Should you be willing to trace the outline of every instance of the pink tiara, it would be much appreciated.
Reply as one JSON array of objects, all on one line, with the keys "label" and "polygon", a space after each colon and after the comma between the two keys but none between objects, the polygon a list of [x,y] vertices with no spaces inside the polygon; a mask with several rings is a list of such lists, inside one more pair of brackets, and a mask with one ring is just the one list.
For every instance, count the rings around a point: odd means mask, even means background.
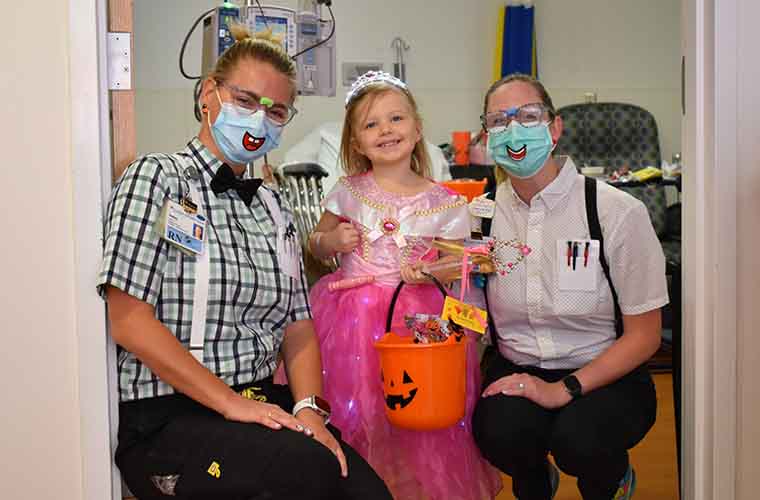
[{"label": "pink tiara", "polygon": [[346,107],[357,94],[366,87],[372,84],[383,82],[397,87],[404,90],[407,90],[407,85],[399,79],[383,71],[368,71],[359,77],[353,82],[345,100],[345,105]]}]

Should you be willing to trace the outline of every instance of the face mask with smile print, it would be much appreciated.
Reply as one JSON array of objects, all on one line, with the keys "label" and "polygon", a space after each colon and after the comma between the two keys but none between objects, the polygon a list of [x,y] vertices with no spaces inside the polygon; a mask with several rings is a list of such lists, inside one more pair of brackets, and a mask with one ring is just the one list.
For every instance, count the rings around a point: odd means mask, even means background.
[{"label": "face mask with smile print", "polygon": [[261,109],[252,114],[230,103],[222,102],[220,111],[213,125],[209,123],[214,140],[222,153],[228,161],[238,164],[245,164],[250,163],[278,147],[282,128],[275,125],[266,117],[265,112]]},{"label": "face mask with smile print", "polygon": [[548,128],[548,122],[532,127],[526,127],[513,120],[507,127],[499,131],[489,130],[487,143],[490,154],[496,163],[512,176],[523,179],[532,177],[542,168],[555,146]]}]

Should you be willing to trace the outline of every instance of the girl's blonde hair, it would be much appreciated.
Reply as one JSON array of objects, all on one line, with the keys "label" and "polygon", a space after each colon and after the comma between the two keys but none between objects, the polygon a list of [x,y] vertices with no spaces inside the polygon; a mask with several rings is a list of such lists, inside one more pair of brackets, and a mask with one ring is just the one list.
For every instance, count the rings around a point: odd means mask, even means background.
[{"label": "girl's blonde hair", "polygon": [[420,139],[416,144],[412,153],[411,164],[411,169],[419,175],[426,178],[430,178],[430,169],[429,158],[422,130],[422,121],[416,101],[409,91],[391,84],[383,82],[377,82],[366,86],[353,96],[346,107],[342,134],[340,156],[344,171],[349,175],[359,174],[371,170],[372,166],[370,161],[367,157],[356,150],[352,143],[354,138],[354,127],[358,120],[356,116],[360,104],[368,99],[370,106],[381,95],[388,92],[398,92],[405,96],[412,111],[412,115],[420,130]]},{"label": "girl's blonde hair", "polygon": [[273,34],[271,29],[252,34],[248,28],[241,24],[231,24],[230,31],[236,42],[231,46],[219,57],[214,68],[208,76],[216,81],[224,82],[241,60],[248,59],[269,63],[277,70],[288,77],[291,85],[291,100],[295,100],[296,92],[296,68],[295,64],[282,45],[281,39]]}]

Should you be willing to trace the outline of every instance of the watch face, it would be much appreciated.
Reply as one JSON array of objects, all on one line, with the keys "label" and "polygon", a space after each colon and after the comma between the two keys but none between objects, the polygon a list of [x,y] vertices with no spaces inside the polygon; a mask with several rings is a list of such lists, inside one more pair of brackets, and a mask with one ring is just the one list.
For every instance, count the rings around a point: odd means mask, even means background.
[{"label": "watch face", "polygon": [[569,394],[574,398],[581,396],[582,392],[582,388],[578,379],[574,376],[571,375],[564,378],[563,382],[567,389]]},{"label": "watch face", "polygon": [[331,413],[331,409],[330,405],[326,400],[319,396],[314,396],[314,402],[317,407],[324,412],[329,415]]}]

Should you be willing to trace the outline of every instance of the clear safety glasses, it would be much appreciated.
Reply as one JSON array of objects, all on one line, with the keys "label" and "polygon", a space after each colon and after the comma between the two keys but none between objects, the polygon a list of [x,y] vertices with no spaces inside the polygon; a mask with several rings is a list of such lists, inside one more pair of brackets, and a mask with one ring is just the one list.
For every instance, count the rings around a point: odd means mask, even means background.
[{"label": "clear safety glasses", "polygon": [[297,109],[289,104],[275,102],[271,99],[267,97],[261,97],[250,91],[242,89],[222,81],[217,81],[217,86],[226,88],[230,93],[233,103],[241,109],[249,112],[252,114],[260,110],[263,110],[268,119],[276,125],[281,127],[287,125],[297,113]]},{"label": "clear safety glasses", "polygon": [[515,107],[505,110],[501,110],[488,113],[481,115],[481,124],[486,131],[506,128],[513,119],[520,124],[526,127],[534,127],[546,121],[546,117],[553,119],[555,112],[541,103],[530,103],[519,107]]}]

